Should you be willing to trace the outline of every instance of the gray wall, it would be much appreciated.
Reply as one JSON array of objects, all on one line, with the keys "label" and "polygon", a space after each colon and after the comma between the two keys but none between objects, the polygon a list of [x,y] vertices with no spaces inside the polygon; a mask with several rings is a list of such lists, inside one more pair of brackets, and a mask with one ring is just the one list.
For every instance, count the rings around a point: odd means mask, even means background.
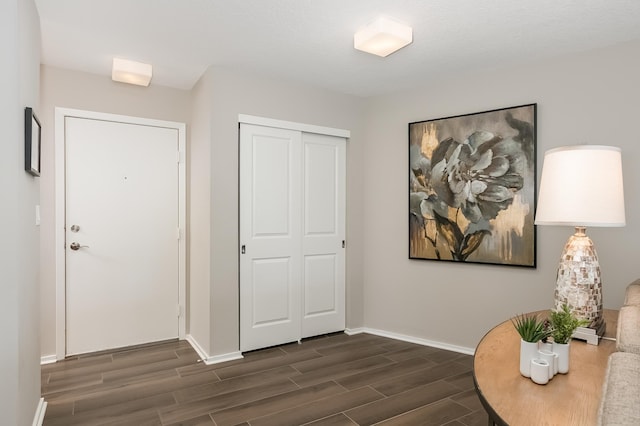
[{"label": "gray wall", "polygon": [[235,73],[213,68],[205,74],[191,92],[155,86],[144,88],[115,83],[106,77],[42,66],[42,120],[46,128],[43,137],[43,167],[48,171],[42,175],[42,320],[42,356],[55,355],[55,334],[54,183],[53,127],[55,106],[187,122],[188,148],[188,301],[188,331],[210,356],[238,351],[238,313],[237,202],[237,120],[240,113],[352,130],[352,137],[348,147],[348,188],[354,195],[348,199],[348,210],[354,219],[348,221],[347,237],[350,243],[347,250],[348,323],[350,327],[362,327],[362,273],[360,209],[362,204],[358,189],[361,183],[360,171],[363,104],[359,98]]},{"label": "gray wall", "polygon": [[211,170],[210,166],[211,148],[211,125],[210,120],[212,99],[210,76],[205,73],[192,90],[192,124],[190,128],[190,145],[188,166],[190,170],[190,176],[188,187],[190,213],[188,227],[189,262],[188,293],[189,297],[188,326],[190,337],[194,339],[202,349],[209,353],[211,344],[211,283],[210,278],[211,234]]},{"label": "gray wall", "polygon": [[32,424],[40,396],[40,370],[39,365],[40,343],[39,325],[38,248],[39,230],[35,223],[35,208],[39,201],[39,180],[24,172],[24,108],[28,106],[39,112],[38,100],[40,48],[40,31],[38,15],[33,0],[7,0],[0,3],[0,52],[3,58],[3,65],[0,70],[0,126],[3,130],[0,140],[2,151],[0,158],[0,197],[2,204],[0,219],[3,225],[0,234],[0,263],[2,295],[0,299],[0,319],[3,341],[0,351],[0,414],[3,426]]},{"label": "gray wall", "polygon": [[362,228],[361,224],[362,208],[361,188],[362,180],[360,175],[363,146],[363,101],[355,97],[269,79],[253,75],[246,75],[211,66],[202,78],[206,80],[211,102],[208,120],[210,124],[210,170],[211,174],[210,225],[211,258],[210,269],[210,346],[204,349],[211,355],[220,355],[237,351],[239,343],[238,256],[238,114],[246,114],[296,122],[351,130],[351,137],[347,144],[347,259],[347,323],[350,328],[362,326],[363,311],[362,248]]},{"label": "gray wall", "polygon": [[551,308],[556,271],[561,250],[573,230],[565,227],[538,227],[538,269],[413,260],[408,259],[408,231],[407,184],[408,180],[407,125],[411,122],[531,103],[538,103],[538,180],[544,152],[552,147],[577,144],[593,144],[616,145],[622,148],[625,185],[627,224],[625,228],[591,228],[587,230],[598,250],[603,275],[605,308],[619,308],[622,302],[624,288],[633,279],[638,277],[637,256],[640,251],[640,198],[640,173],[636,165],[640,160],[640,133],[638,129],[640,86],[637,81],[640,70],[640,41],[619,46],[517,67],[461,74],[447,80],[425,81],[425,86],[408,92],[370,99],[367,117],[366,150],[363,175],[366,182],[364,202],[364,236],[365,326],[472,349],[491,327],[518,313]]},{"label": "gray wall", "polygon": [[[634,81],[640,70],[640,42],[522,66],[462,74],[406,92],[366,100],[212,66],[190,93],[153,86],[146,89],[112,83],[108,78],[45,67],[42,71],[42,113],[47,124],[45,143],[52,150],[53,105],[189,122],[189,298],[190,302],[189,331],[210,356],[238,351],[238,113],[351,130],[352,136],[347,146],[347,327],[366,327],[472,349],[485,332],[495,324],[521,312],[551,308],[558,256],[572,229],[538,227],[538,269],[407,260],[407,126],[409,122],[536,102],[538,106],[538,172],[544,151],[560,145],[586,143],[622,146],[628,227],[588,230],[598,249],[604,276],[605,306],[614,309],[621,305],[624,286],[639,274],[633,264],[640,247],[638,241],[638,170],[632,166],[639,158],[636,127],[640,86]],[[51,175],[42,174],[43,227],[43,355],[54,354],[53,231],[53,152],[43,152],[44,167]]]}]

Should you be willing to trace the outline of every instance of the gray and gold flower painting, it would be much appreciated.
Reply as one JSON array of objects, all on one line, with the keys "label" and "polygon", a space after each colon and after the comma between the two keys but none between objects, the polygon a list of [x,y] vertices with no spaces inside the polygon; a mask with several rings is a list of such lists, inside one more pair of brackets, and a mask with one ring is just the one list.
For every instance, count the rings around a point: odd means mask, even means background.
[{"label": "gray and gold flower painting", "polygon": [[534,217],[536,182],[536,104],[412,123],[409,124],[409,257],[415,259],[443,260],[534,267],[536,262]]}]

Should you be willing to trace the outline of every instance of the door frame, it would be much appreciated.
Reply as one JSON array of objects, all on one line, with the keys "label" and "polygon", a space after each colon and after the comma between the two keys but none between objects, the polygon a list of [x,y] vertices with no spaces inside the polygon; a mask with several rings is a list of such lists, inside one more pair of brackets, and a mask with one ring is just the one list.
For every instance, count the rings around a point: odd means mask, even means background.
[{"label": "door frame", "polygon": [[268,127],[272,127],[289,130],[299,131],[305,133],[313,133],[344,138],[348,140],[350,137],[351,132],[348,130],[321,126],[301,123],[281,120],[244,114],[238,114],[238,125],[243,124],[247,124]]},{"label": "door frame", "polygon": [[178,130],[178,144],[179,156],[176,160],[178,164],[178,185],[179,245],[179,277],[178,288],[179,294],[178,331],[180,340],[185,339],[186,333],[186,183],[186,127],[185,123],[174,122],[81,110],[55,107],[55,118],[54,156],[55,168],[55,254],[56,322],[55,326],[56,360],[63,360],[66,355],[66,269],[65,230],[66,208],[65,117],[100,120],[128,124],[169,128]]}]

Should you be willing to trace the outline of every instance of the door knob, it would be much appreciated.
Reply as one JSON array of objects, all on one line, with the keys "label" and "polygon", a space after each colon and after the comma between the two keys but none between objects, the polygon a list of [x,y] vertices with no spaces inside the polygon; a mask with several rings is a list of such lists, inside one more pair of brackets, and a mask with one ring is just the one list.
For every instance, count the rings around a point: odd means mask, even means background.
[{"label": "door knob", "polygon": [[80,245],[80,244],[76,242],[72,242],[70,245],[70,248],[75,251],[79,250],[81,248],[88,248],[89,246],[84,245]]}]

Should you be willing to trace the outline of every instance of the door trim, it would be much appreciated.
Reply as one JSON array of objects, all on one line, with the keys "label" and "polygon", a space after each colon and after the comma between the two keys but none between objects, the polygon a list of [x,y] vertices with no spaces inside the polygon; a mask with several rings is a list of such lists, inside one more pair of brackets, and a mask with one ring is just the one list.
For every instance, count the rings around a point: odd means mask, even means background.
[{"label": "door trim", "polygon": [[326,127],[287,121],[280,120],[244,114],[238,114],[238,121],[240,123],[249,124],[298,131],[305,133],[311,133],[346,138],[346,139],[350,138],[350,131],[348,130]]},{"label": "door trim", "polygon": [[175,129],[178,131],[178,146],[179,150],[178,169],[178,186],[179,194],[178,205],[180,234],[179,239],[179,306],[178,327],[179,339],[185,339],[186,335],[186,186],[186,125],[182,123],[73,109],[55,107],[55,118],[54,156],[55,168],[55,264],[56,310],[55,338],[56,346],[56,359],[61,360],[65,358],[66,352],[66,279],[65,226],[65,190],[66,186],[65,159],[65,117],[90,119]]}]

